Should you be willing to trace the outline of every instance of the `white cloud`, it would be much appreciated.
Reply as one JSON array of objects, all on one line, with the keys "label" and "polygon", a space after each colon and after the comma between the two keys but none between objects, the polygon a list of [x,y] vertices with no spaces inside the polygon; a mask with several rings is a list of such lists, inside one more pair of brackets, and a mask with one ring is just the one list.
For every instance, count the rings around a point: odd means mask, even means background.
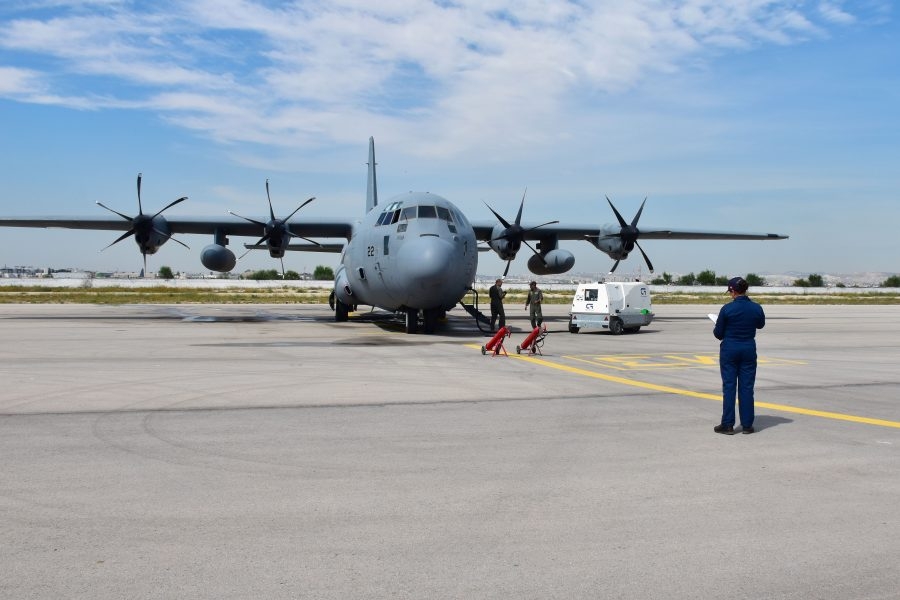
[{"label": "white cloud", "polygon": [[829,2],[822,2],[819,6],[819,11],[823,18],[830,22],[844,25],[853,23],[856,21],[855,17],[842,9],[839,3]]},{"label": "white cloud", "polygon": [[0,94],[7,97],[18,98],[25,96],[32,96],[45,88],[42,79],[42,75],[38,72],[32,70],[13,67],[4,67],[0,66]]},{"label": "white cloud", "polygon": [[531,143],[551,143],[565,134],[562,121],[578,123],[574,99],[586,94],[600,98],[629,90],[655,72],[675,73],[712,51],[768,43],[787,44],[823,34],[828,26],[854,20],[836,1],[811,5],[784,0],[703,0],[576,3],[553,0],[431,2],[415,0],[391,0],[375,4],[364,0],[314,1],[277,6],[241,0],[169,3],[138,9],[131,3],[87,2],[45,11],[46,17],[23,16],[0,23],[0,47],[30,65],[0,70],[0,95],[18,100],[68,105],[74,108],[115,107],[158,111],[171,122],[221,142],[250,142],[287,147],[306,147],[360,139],[361,131],[403,141],[425,155],[449,156],[493,145],[507,150]]}]

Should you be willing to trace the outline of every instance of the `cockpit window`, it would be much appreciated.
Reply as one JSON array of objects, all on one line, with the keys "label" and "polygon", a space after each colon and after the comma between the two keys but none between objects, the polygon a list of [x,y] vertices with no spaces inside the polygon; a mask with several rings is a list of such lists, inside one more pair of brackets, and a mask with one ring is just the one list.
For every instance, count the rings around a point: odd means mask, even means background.
[{"label": "cockpit window", "polygon": [[410,220],[416,218],[416,206],[411,206],[409,207],[403,208],[400,215],[400,219],[405,220]]},{"label": "cockpit window", "polygon": [[420,205],[418,208],[418,214],[419,218],[437,218],[436,207],[428,205]]},{"label": "cockpit window", "polygon": [[394,202],[384,208],[375,225],[387,225],[392,223],[396,221],[395,213],[397,208],[398,208],[400,203]]},{"label": "cockpit window", "polygon": [[449,210],[444,207],[440,206],[436,207],[438,219],[439,218],[446,221],[453,222],[451,214]]},{"label": "cockpit window", "polygon": [[458,223],[464,226],[469,226],[469,223],[466,218],[464,214],[455,209],[453,212],[455,218]]}]

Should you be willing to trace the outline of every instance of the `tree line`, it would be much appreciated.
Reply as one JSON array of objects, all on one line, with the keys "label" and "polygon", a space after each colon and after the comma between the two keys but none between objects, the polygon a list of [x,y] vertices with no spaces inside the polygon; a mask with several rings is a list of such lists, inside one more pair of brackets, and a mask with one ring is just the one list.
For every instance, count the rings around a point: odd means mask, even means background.
[{"label": "tree line", "polygon": [[[275,269],[266,269],[264,270],[251,271],[241,275],[241,279],[256,280],[300,280],[302,275],[292,270],[287,270],[283,274]],[[330,281],[334,279],[334,273],[332,268],[327,266],[320,265],[315,268],[313,275],[313,279],[317,281]],[[176,275],[169,266],[161,266],[158,272],[157,277],[161,279],[174,279]]]},{"label": "tree line", "polygon": [[[677,278],[666,272],[649,283],[656,285],[671,285],[690,286],[694,285],[711,286],[722,286],[727,285],[729,277],[717,275],[714,270],[705,270],[696,275],[692,272]],[[795,279],[791,285],[797,287],[825,287],[823,275],[813,273],[804,279]],[[766,286],[766,279],[753,273],[748,273],[744,278],[750,286]],[[881,283],[881,287],[900,287],[900,275],[891,275]],[[838,283],[835,287],[845,287],[844,283]]]},{"label": "tree line", "polygon": [[[677,278],[664,271],[661,276],[654,278],[650,283],[656,285],[668,285],[691,286],[695,285],[710,286],[726,286],[729,278],[725,276],[719,276],[712,270],[707,269],[697,274],[692,272]],[[298,280],[302,277],[295,271],[289,270],[283,274],[274,269],[255,271],[242,275],[242,279],[259,280]],[[813,273],[804,279],[795,279],[792,285],[798,287],[825,287],[823,275]],[[317,281],[330,281],[334,279],[334,274],[331,267],[320,265],[314,269],[313,279]],[[754,273],[748,273],[744,278],[750,286],[766,286],[766,279]],[[900,275],[891,275],[881,283],[881,287],[900,287]],[[162,266],[157,274],[160,279],[172,279],[176,277],[169,266]],[[838,283],[836,287],[844,287],[843,283]]]},{"label": "tree line", "polygon": [[[650,283],[656,285],[671,285],[690,286],[694,285],[709,286],[723,286],[727,285],[729,278],[726,276],[719,276],[712,270],[704,270],[697,274],[692,272],[675,278],[670,274],[665,272],[659,277],[653,279]],[[762,277],[753,273],[748,273],[744,278],[750,286],[762,286],[766,285],[766,280]]]}]

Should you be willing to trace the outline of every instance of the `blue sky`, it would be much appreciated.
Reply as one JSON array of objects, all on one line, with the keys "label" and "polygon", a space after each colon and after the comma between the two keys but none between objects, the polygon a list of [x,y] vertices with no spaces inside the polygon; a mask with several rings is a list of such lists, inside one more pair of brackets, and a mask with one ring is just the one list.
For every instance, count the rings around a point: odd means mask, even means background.
[{"label": "blue sky", "polygon": [[[890,1],[638,0],[630,2],[341,0],[324,2],[27,0],[0,4],[0,215],[105,215],[96,200],[127,214],[136,212],[135,177],[144,172],[142,199],[148,212],[187,195],[168,215],[266,214],[265,179],[270,179],[275,212],[286,216],[308,196],[318,197],[295,220],[363,214],[368,136],[375,136],[381,200],[409,190],[439,192],[477,221],[492,218],[484,202],[512,220],[526,186],[525,220],[613,223],[605,194],[629,220],[647,195],[641,225],[789,234],[784,242],[643,242],[659,273],[714,270],[719,274],[900,271],[900,201],[900,34]],[[1,229],[0,264],[69,266],[104,270],[140,268],[140,256],[132,240],[98,252],[117,236],[107,233]],[[148,263],[199,273],[199,250],[210,241],[201,236],[183,236],[191,251],[169,242]],[[606,272],[613,262],[586,243],[570,243],[579,273]],[[287,256],[286,267],[303,271],[338,260],[336,256],[297,253]],[[278,263],[261,250],[244,257],[238,268],[276,268]],[[482,253],[479,274],[502,273],[503,262]],[[637,253],[618,268],[627,272],[642,266]],[[510,273],[526,273],[524,254]]]}]

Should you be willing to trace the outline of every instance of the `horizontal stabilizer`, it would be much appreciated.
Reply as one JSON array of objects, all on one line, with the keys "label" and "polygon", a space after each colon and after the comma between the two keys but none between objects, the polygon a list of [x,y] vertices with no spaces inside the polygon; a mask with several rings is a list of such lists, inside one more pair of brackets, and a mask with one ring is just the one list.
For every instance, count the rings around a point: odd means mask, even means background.
[{"label": "horizontal stabilizer", "polygon": [[290,251],[307,252],[332,253],[341,253],[345,245],[341,243],[336,243],[334,244],[291,244],[286,246],[285,249]]},{"label": "horizontal stabilizer", "polygon": [[[285,250],[293,251],[306,252],[339,253],[343,250],[344,244],[292,244],[285,246]],[[256,249],[261,250],[267,250],[268,246],[264,244],[244,244],[244,247],[248,250]]]}]

